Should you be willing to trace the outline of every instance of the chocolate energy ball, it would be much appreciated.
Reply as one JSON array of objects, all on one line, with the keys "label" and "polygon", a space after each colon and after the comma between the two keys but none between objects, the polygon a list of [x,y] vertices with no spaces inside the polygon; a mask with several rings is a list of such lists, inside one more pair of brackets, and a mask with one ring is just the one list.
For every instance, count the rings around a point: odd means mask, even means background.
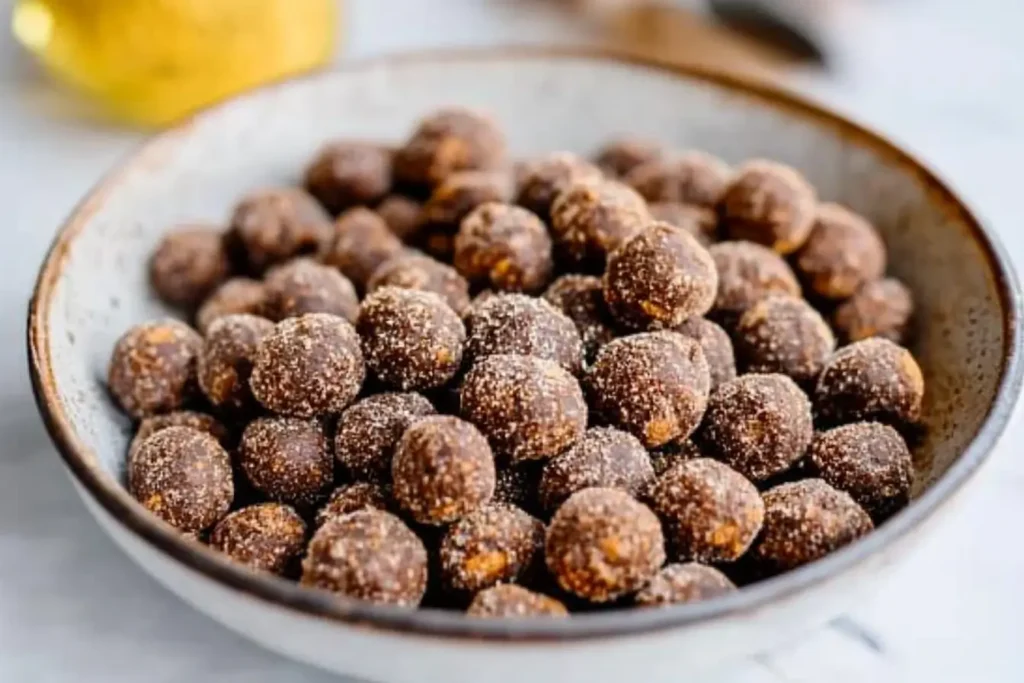
[{"label": "chocolate energy ball", "polygon": [[384,383],[402,390],[427,389],[444,385],[457,373],[461,365],[466,334],[462,320],[441,297],[431,292],[384,286],[370,294],[363,302],[356,325],[367,367]]},{"label": "chocolate energy ball", "polygon": [[673,332],[655,332],[638,334],[617,339],[604,346],[587,374],[585,382],[591,406],[598,420],[633,434],[647,447],[654,448],[675,440],[685,439],[699,424],[706,408],[710,389],[710,376],[707,362],[700,345],[695,341]]},{"label": "chocolate energy ball", "polygon": [[172,426],[161,430],[146,438],[130,456],[128,464],[128,484],[130,494],[151,512],[183,532],[199,532],[212,526],[229,511],[234,495],[230,456],[212,435],[185,426]]},{"label": "chocolate energy ball", "polygon": [[584,488],[597,487],[619,489],[635,496],[654,479],[654,473],[649,456],[640,441],[630,434],[611,427],[595,427],[587,430],[570,449],[556,456],[545,464],[539,490],[542,506],[549,511],[554,511],[571,495]]},{"label": "chocolate energy ball", "polygon": [[575,182],[589,180],[600,180],[603,174],[599,168],[572,153],[566,152],[556,152],[524,163],[518,178],[516,203],[545,220],[549,218],[552,204],[561,193]]},{"label": "chocolate energy ball", "polygon": [[745,372],[760,373],[780,373],[790,376],[799,384],[806,385],[815,381],[835,347],[835,339],[828,325],[818,312],[803,299],[786,295],[773,295],[760,300],[743,314],[734,332],[736,354]]},{"label": "chocolate energy ball", "polygon": [[358,336],[352,326],[342,318],[327,314],[307,314],[294,318],[289,318],[277,324],[272,332],[263,338],[256,351],[250,383],[253,394],[262,405],[275,412],[302,417],[309,417],[339,412],[352,401],[359,392],[365,376],[364,364]]},{"label": "chocolate energy ball", "polygon": [[724,595],[736,590],[736,585],[720,571],[712,567],[693,562],[678,564],[670,564],[661,569],[651,580],[649,584],[636,595],[635,602],[640,607],[663,607],[675,604],[696,602]]},{"label": "chocolate energy ball", "polygon": [[349,407],[341,414],[336,428],[334,444],[335,457],[349,475],[356,480],[380,481],[389,479],[393,454],[402,435],[409,425],[419,418],[436,413],[434,408],[426,398],[414,393],[383,393],[364,398]]},{"label": "chocolate energy ball", "polygon": [[712,388],[732,379],[737,375],[735,354],[733,345],[729,336],[722,327],[711,321],[704,318],[694,317],[671,329],[698,342],[702,348],[709,367]]},{"label": "chocolate energy ball", "polygon": [[907,340],[914,307],[912,294],[906,286],[895,278],[886,278],[866,284],[833,312],[833,327],[846,344],[877,336],[901,344]]},{"label": "chocolate energy ball", "polygon": [[799,172],[792,168],[772,161],[752,160],[740,166],[718,202],[718,210],[724,230],[730,239],[750,241],[770,247],[779,254],[789,254],[799,249],[808,238],[815,221],[817,210],[817,200],[815,190]]},{"label": "chocolate energy ball", "polygon": [[847,493],[877,521],[883,520],[907,504],[913,477],[913,466],[911,454],[902,436],[890,426],[871,422],[861,422],[842,426],[820,433],[814,438],[808,452],[808,458],[815,474],[832,486]]},{"label": "chocolate energy ball", "polygon": [[583,348],[579,333],[572,320],[546,301],[519,294],[504,294],[493,296],[473,309],[465,320],[469,331],[466,347],[467,360],[472,363],[489,356],[504,354],[525,355],[554,361],[571,373],[580,374],[583,364]]},{"label": "chocolate energy ball", "polygon": [[392,464],[392,475],[395,497],[400,506],[421,524],[438,525],[453,522],[480,508],[489,502],[493,496],[495,485],[495,471],[494,458],[488,442],[475,426],[452,416],[439,415],[425,417],[413,423],[404,433],[397,446]]},{"label": "chocolate energy ball", "polygon": [[323,250],[331,241],[334,231],[330,217],[313,197],[299,188],[275,188],[252,193],[238,204],[231,219],[225,242],[234,261],[252,273],[261,273],[270,266],[303,255],[313,255]]},{"label": "chocolate energy ball", "polygon": [[875,228],[864,218],[837,204],[826,203],[819,205],[811,233],[795,258],[795,266],[810,290],[821,297],[839,300],[848,298],[864,284],[879,279],[885,272],[887,257],[885,245]]},{"label": "chocolate energy ball", "polygon": [[231,265],[219,230],[209,226],[185,226],[165,235],[150,258],[149,265],[150,283],[162,300],[169,304],[191,309],[197,306],[229,276]]},{"label": "chocolate energy ball", "polygon": [[[656,476],[660,477],[676,465],[693,459],[706,457],[698,445],[689,439],[681,442],[672,442],[655,451],[650,452],[651,463]],[[645,493],[644,499],[648,498]]]},{"label": "chocolate energy ball", "polygon": [[224,425],[211,415],[189,410],[184,410],[147,417],[141,421],[129,446],[129,458],[148,437],[162,430],[173,426],[188,427],[212,435],[220,443],[224,445],[228,438],[228,430]]},{"label": "chocolate energy ball", "polygon": [[300,516],[291,507],[277,503],[262,503],[243,508],[229,514],[216,525],[210,537],[210,545],[229,556],[232,560],[258,570],[283,576],[304,550],[306,538],[306,525]]},{"label": "chocolate energy ball", "polygon": [[715,264],[718,275],[718,288],[712,315],[728,329],[734,327],[742,313],[760,300],[773,294],[801,295],[801,288],[795,275],[785,260],[769,249],[751,242],[727,241],[712,245],[708,250]]},{"label": "chocolate energy ball", "polygon": [[504,161],[505,149],[504,136],[494,121],[482,113],[463,108],[447,108],[435,112],[421,121],[405,144],[396,151],[393,161],[393,168],[396,179],[407,184],[423,187],[434,187],[455,172],[499,168]]},{"label": "chocolate energy ball", "polygon": [[527,210],[519,207],[497,203],[485,203],[475,209],[463,219],[454,243],[454,267],[473,284],[492,287],[497,290],[534,292],[544,287],[550,278],[553,267],[551,239],[543,222]]},{"label": "chocolate energy ball", "polygon": [[521,355],[493,355],[478,361],[465,377],[460,396],[460,409],[463,417],[476,425],[487,437],[498,456],[508,459],[512,464],[549,458],[571,446],[584,432],[587,422],[587,406],[579,385],[572,375],[552,361]]},{"label": "chocolate energy ball", "polygon": [[466,280],[452,267],[423,254],[408,249],[392,257],[378,267],[367,285],[368,292],[387,286],[432,292],[442,297],[455,312],[461,316],[465,314],[470,305],[469,286]]},{"label": "chocolate energy ball", "polygon": [[390,491],[381,484],[370,482],[357,482],[340,486],[333,491],[325,504],[316,513],[316,526],[320,527],[332,519],[340,517],[359,510],[372,509],[388,511],[391,507]]},{"label": "chocolate energy ball", "polygon": [[196,360],[203,347],[203,340],[192,328],[178,321],[167,319],[140,324],[129,329],[115,344],[108,369],[108,388],[126,414],[136,419],[180,409],[196,392]]},{"label": "chocolate energy ball", "polygon": [[245,314],[262,315],[265,307],[266,297],[263,282],[243,277],[237,277],[228,280],[218,288],[206,299],[198,310],[195,317],[196,328],[204,334],[212,322],[221,316],[233,314]]},{"label": "chocolate energy ball", "polygon": [[384,511],[368,509],[355,512],[330,520],[318,529],[309,544],[302,566],[301,585],[326,590],[352,598],[369,602],[414,607],[420,603],[426,590],[428,571],[428,556],[422,542],[398,517]]},{"label": "chocolate energy ball", "polygon": [[610,141],[598,150],[592,160],[609,178],[622,178],[635,168],[641,165],[661,158],[665,149],[659,144],[652,141],[633,137],[623,137]]},{"label": "chocolate energy ball", "polygon": [[404,241],[414,238],[423,226],[423,219],[422,204],[413,198],[397,194],[392,194],[383,199],[376,207],[376,211],[396,237]]},{"label": "chocolate energy ball", "polygon": [[400,239],[393,234],[384,221],[378,214],[364,207],[357,207],[348,210],[340,215],[334,225],[333,240],[322,253],[322,259],[325,264],[336,268],[358,288],[363,291],[374,272],[380,265],[403,250],[403,245]]},{"label": "chocolate energy ball", "polygon": [[598,603],[607,602],[641,589],[653,577],[665,560],[664,540],[660,523],[652,511],[620,489],[590,488],[575,493],[556,512],[548,529],[545,546],[545,555],[547,567],[561,588],[581,598]]},{"label": "chocolate energy ball", "polygon": [[639,233],[651,220],[645,201],[639,194],[625,184],[612,180],[585,180],[572,183],[554,200],[550,212],[552,234],[560,256],[570,263],[594,268],[598,272],[603,268],[608,254]]},{"label": "chocolate energy ball", "polygon": [[448,590],[475,593],[500,583],[520,581],[534,568],[543,551],[545,528],[543,523],[515,507],[500,505],[488,505],[469,514],[450,526],[442,539],[439,552],[443,582]]},{"label": "chocolate energy ball", "polygon": [[731,170],[723,161],[705,153],[689,152],[684,154],[653,160],[635,168],[626,176],[625,181],[650,202],[676,202],[713,208],[722,196],[730,180]]},{"label": "chocolate energy ball", "polygon": [[603,281],[605,299],[612,314],[623,325],[637,329],[645,329],[653,324],[676,325],[691,317],[704,315],[714,303],[718,286],[718,274],[711,256],[690,233],[665,223],[652,223],[610,255]]},{"label": "chocolate energy ball", "polygon": [[567,617],[569,613],[563,604],[555,599],[529,590],[513,584],[499,584],[477,593],[467,611],[467,616],[481,618],[519,618],[542,617]]},{"label": "chocolate energy ball", "polygon": [[662,222],[668,223],[691,233],[702,245],[706,247],[717,241],[718,217],[714,210],[706,207],[678,202],[653,202],[648,205],[648,211],[653,219]]},{"label": "chocolate energy ball", "polygon": [[507,203],[511,198],[512,190],[511,179],[506,172],[498,170],[487,171],[466,171],[452,174],[436,186],[423,208],[423,217],[428,227],[444,228],[451,234],[455,233],[464,217],[479,205],[490,202]]},{"label": "chocolate energy ball", "polygon": [[275,321],[309,313],[327,313],[340,316],[354,323],[359,309],[359,301],[354,287],[351,282],[334,268],[320,264],[310,259],[303,258],[272,268],[264,279],[266,298],[265,315]]},{"label": "chocolate energy ball", "polygon": [[752,550],[753,558],[770,571],[787,571],[819,559],[863,536],[874,528],[870,517],[848,494],[835,489],[820,479],[806,479],[798,482],[782,484],[764,493],[765,519],[762,534]]},{"label": "chocolate energy ball", "polygon": [[602,346],[615,338],[616,334],[610,315],[605,304],[601,279],[596,276],[568,274],[556,279],[544,293],[543,298],[567,316],[575,324],[583,345],[585,359],[589,362],[593,361]]},{"label": "chocolate energy ball", "polygon": [[764,516],[764,505],[756,487],[741,474],[724,464],[708,458],[698,458],[677,464],[662,475],[652,487],[647,497],[653,510],[662,521],[670,551],[676,558],[704,562],[729,562],[737,560],[748,550],[760,531]]},{"label": "chocolate energy ball", "polygon": [[333,481],[333,460],[322,425],[318,421],[284,417],[266,417],[253,420],[242,433],[238,456],[240,465],[250,483],[259,491],[270,499],[304,508],[312,506],[323,497]]},{"label": "chocolate energy ball", "polygon": [[320,149],[305,172],[303,182],[308,192],[315,197],[333,215],[352,206],[371,204],[385,195],[391,187],[391,151],[385,146],[368,142],[353,140],[343,140],[328,143]]},{"label": "chocolate energy ball", "polygon": [[257,405],[248,385],[258,344],[274,330],[274,324],[261,317],[245,314],[237,314],[219,317],[209,327],[206,334],[204,347],[198,357],[197,371],[199,385],[212,406],[235,415],[250,414]]},{"label": "chocolate energy ball", "polygon": [[747,374],[721,385],[712,392],[708,405],[701,436],[703,444],[709,455],[721,460],[751,480],[760,481],[786,470],[802,457],[813,437],[812,404],[791,378],[780,374]]},{"label": "chocolate energy ball", "polygon": [[828,360],[818,380],[814,395],[815,410],[826,423],[839,423],[868,420],[899,424],[911,424],[919,421],[925,387],[921,370],[909,351],[886,339],[876,337],[853,343],[836,351]]}]

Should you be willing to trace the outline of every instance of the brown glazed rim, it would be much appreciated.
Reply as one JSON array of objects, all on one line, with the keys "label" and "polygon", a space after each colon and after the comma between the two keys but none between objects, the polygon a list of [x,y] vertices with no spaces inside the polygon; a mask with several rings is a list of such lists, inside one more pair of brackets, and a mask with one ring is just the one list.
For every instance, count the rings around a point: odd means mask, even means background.
[{"label": "brown glazed rim", "polygon": [[[276,577],[259,575],[236,566],[212,550],[186,540],[134,501],[117,481],[102,471],[89,447],[80,441],[57,391],[50,358],[48,321],[51,300],[73,241],[108,194],[117,190],[119,181],[187,133],[190,121],[157,135],[99,183],[71,215],[58,234],[43,264],[29,310],[28,329],[29,363],[35,398],[51,437],[76,480],[103,509],[138,538],[187,567],[226,588],[304,616],[318,617],[387,633],[463,639],[464,643],[486,640],[533,644],[635,635],[751,613],[854,568],[902,538],[928,518],[958,491],[989,455],[1009,421],[1021,382],[1021,299],[1016,279],[1004,250],[947,186],[915,159],[880,136],[809,101],[769,85],[699,67],[676,65],[597,49],[528,47],[416,52],[350,63],[337,69],[341,73],[421,61],[444,63],[495,60],[571,59],[627,64],[691,79],[749,99],[833,132],[914,174],[929,196],[967,228],[985,255],[1001,301],[1005,341],[998,392],[978,433],[950,469],[906,509],[864,538],[819,561],[720,598],[656,610],[629,610],[579,615],[569,619],[479,620],[440,610],[408,610],[359,602],[304,588]],[[244,106],[248,93],[215,107]],[[306,75],[297,80],[331,79],[332,71]],[[258,89],[260,93],[288,87],[288,80]]]}]

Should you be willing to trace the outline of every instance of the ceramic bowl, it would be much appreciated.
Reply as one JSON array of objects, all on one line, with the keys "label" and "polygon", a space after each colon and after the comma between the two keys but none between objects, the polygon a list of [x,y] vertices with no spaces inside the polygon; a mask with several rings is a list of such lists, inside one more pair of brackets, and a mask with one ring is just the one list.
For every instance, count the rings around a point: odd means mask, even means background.
[{"label": "ceramic bowl", "polygon": [[[528,49],[409,56],[372,61],[255,91],[223,104],[153,139],[90,193],[59,234],[39,277],[29,321],[31,369],[40,410],[80,494],[103,527],[144,569],[199,610],[273,650],[334,671],[382,681],[642,680],[668,681],[768,647],[837,614],[907,552],[987,457],[1007,422],[1020,381],[1020,300],[1008,261],[987,231],[953,193],[911,157],[873,133],[791,95],[718,75],[590,53]],[[680,148],[702,148],[733,162],[756,156],[775,158],[803,170],[827,200],[842,202],[871,219],[881,229],[891,253],[891,271],[911,285],[918,302],[916,349],[927,380],[926,435],[916,450],[917,481],[912,504],[869,536],[814,564],[719,599],[666,609],[588,614],[568,620],[480,621],[452,612],[400,610],[349,601],[238,568],[204,547],[185,541],[132,500],[124,489],[125,454],[131,426],[109,400],[102,381],[113,342],[129,325],[169,313],[148,292],[145,258],[167,227],[191,220],[224,221],[237,197],[256,187],[293,182],[319,143],[338,135],[400,140],[423,113],[452,102],[488,110],[501,120],[515,154],[524,155],[565,148],[586,154],[614,133],[634,133]]]}]

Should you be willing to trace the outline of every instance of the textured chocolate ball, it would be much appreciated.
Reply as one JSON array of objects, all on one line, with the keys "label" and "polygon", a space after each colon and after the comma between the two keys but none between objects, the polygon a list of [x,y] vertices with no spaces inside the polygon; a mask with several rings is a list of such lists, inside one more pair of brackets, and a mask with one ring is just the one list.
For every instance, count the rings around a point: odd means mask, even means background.
[{"label": "textured chocolate ball", "polygon": [[851,297],[836,309],[832,318],[834,328],[844,343],[850,343],[877,336],[901,344],[907,341],[914,308],[913,298],[909,289],[896,278],[886,278],[865,284]]},{"label": "textured chocolate ball", "polygon": [[644,199],[630,187],[616,180],[577,180],[559,194],[552,204],[550,212],[552,234],[558,254],[565,262],[600,272],[604,267],[608,254],[639,233],[652,220]]},{"label": "textured chocolate ball", "polygon": [[696,341],[700,344],[708,363],[712,388],[737,376],[735,352],[731,339],[724,329],[715,323],[704,318],[695,317],[687,320],[681,324],[672,328],[672,330]]},{"label": "textured chocolate ball", "polygon": [[598,487],[622,490],[636,497],[655,477],[649,456],[640,441],[630,434],[611,427],[594,427],[586,431],[572,447],[548,461],[544,466],[539,488],[541,504],[547,511],[554,511],[573,494],[585,488]]},{"label": "textured chocolate ball", "polygon": [[461,366],[466,334],[462,320],[441,297],[431,292],[391,287],[383,287],[368,295],[362,304],[356,326],[367,368],[384,384],[404,390],[421,390],[442,386],[455,376]]},{"label": "textured chocolate ball", "polygon": [[493,496],[495,485],[495,471],[494,458],[487,441],[475,426],[456,417],[439,415],[425,417],[413,423],[404,433],[398,444],[392,464],[392,475],[395,497],[400,506],[416,521],[422,524],[438,525],[453,522],[486,505]]},{"label": "textured chocolate ball", "polygon": [[156,432],[143,441],[130,457],[128,464],[128,484],[131,495],[151,512],[183,532],[199,532],[212,526],[228,512],[234,495],[234,489],[229,455],[212,435],[184,426],[171,426]]},{"label": "textured chocolate ball", "polygon": [[391,187],[391,150],[382,145],[358,140],[340,140],[326,144],[321,148],[305,171],[303,182],[308,192],[312,195],[333,215],[353,206],[372,204],[385,195]]},{"label": "textured chocolate ball", "polygon": [[749,242],[728,241],[712,245],[708,250],[715,264],[718,275],[718,289],[713,309],[713,317],[729,329],[733,327],[743,313],[758,301],[773,294],[801,295],[801,288],[795,275],[785,260],[766,247]]},{"label": "textured chocolate ball", "polygon": [[289,318],[277,324],[272,332],[264,337],[256,351],[250,383],[253,394],[262,405],[275,412],[302,417],[309,417],[339,412],[352,401],[359,392],[366,374],[357,333],[345,319],[327,314],[308,314],[294,318]]},{"label": "textured chocolate ball", "polygon": [[527,576],[542,555],[545,532],[544,524],[516,507],[501,505],[488,505],[469,514],[450,526],[441,541],[439,553],[443,583],[448,590],[475,593],[500,583],[518,582]]},{"label": "textured chocolate ball", "polygon": [[391,194],[384,198],[376,207],[376,211],[396,237],[404,241],[413,240],[422,227],[424,222],[423,218],[422,205],[419,201],[410,197],[398,194]]},{"label": "textured chocolate ball", "polygon": [[275,188],[255,192],[244,198],[236,207],[224,240],[229,252],[235,262],[251,273],[261,273],[269,267],[301,255],[309,255],[321,252],[331,241],[334,231],[330,217],[313,197],[299,188]]},{"label": "textured chocolate ball", "polygon": [[303,508],[310,508],[325,496],[333,481],[333,460],[322,425],[318,421],[284,417],[267,417],[254,420],[244,430],[239,447],[238,458],[240,466],[253,487],[270,499]]},{"label": "textured chocolate ball", "polygon": [[678,202],[653,202],[648,204],[648,210],[652,218],[657,221],[664,222],[685,230],[695,237],[706,248],[718,240],[718,217],[714,210],[710,208]]},{"label": "textured chocolate ball", "polygon": [[220,230],[210,226],[189,225],[177,228],[164,236],[149,260],[149,276],[151,285],[161,299],[169,304],[191,309],[197,306],[228,277],[231,267]]},{"label": "textured chocolate ball", "polygon": [[665,151],[663,146],[653,141],[635,137],[622,137],[609,141],[596,152],[592,162],[610,178],[622,178],[635,168],[645,163],[653,161],[662,157]]},{"label": "textured chocolate ball", "polygon": [[910,452],[902,436],[890,426],[871,422],[860,422],[842,426],[817,434],[811,444],[807,455],[813,472],[831,486],[847,493],[877,521],[885,519],[908,503],[913,476],[913,464]]},{"label": "textured chocolate ball", "polygon": [[602,346],[615,338],[616,334],[610,314],[605,303],[601,279],[596,276],[568,274],[556,279],[544,293],[543,298],[567,316],[575,325],[582,341],[585,359],[592,363]]},{"label": "textured chocolate ball", "polygon": [[456,233],[461,222],[471,211],[482,204],[490,202],[506,203],[512,198],[512,180],[507,172],[496,170],[488,171],[467,171],[452,174],[435,187],[423,209],[423,216],[427,229],[432,228],[446,230],[452,235]]},{"label": "textured chocolate ball", "polygon": [[467,616],[479,618],[515,618],[548,617],[568,617],[568,611],[562,603],[555,599],[529,590],[513,584],[499,584],[477,593],[467,611]]},{"label": "textured chocolate ball", "polygon": [[301,258],[273,268],[267,273],[264,282],[266,299],[265,316],[276,321],[309,313],[326,313],[340,316],[354,323],[359,309],[359,301],[353,284],[334,268],[317,263],[311,259]]},{"label": "textured chocolate ball", "polygon": [[819,205],[811,233],[795,258],[795,266],[809,289],[821,297],[839,300],[849,298],[863,285],[878,279],[884,274],[887,260],[885,244],[873,226],[864,218],[837,204],[826,203]]},{"label": "textured chocolate ball", "polygon": [[112,352],[107,377],[109,390],[120,406],[127,414],[136,419],[179,409],[196,394],[196,360],[203,347],[203,340],[192,328],[178,321],[167,319],[140,324],[131,328],[119,338]]},{"label": "textured chocolate ball", "polygon": [[571,320],[547,301],[518,294],[504,294],[491,297],[472,309],[466,319],[466,325],[469,331],[466,346],[466,359],[471,364],[489,356],[505,354],[524,355],[553,361],[574,374],[580,373],[583,365],[583,346],[578,330]]},{"label": "textured chocolate ball", "polygon": [[329,591],[355,599],[376,603],[413,607],[419,604],[426,590],[428,570],[428,556],[422,542],[398,517],[380,510],[361,510],[331,520],[318,529],[311,540],[302,565],[301,585]]},{"label": "textured chocolate ball", "polygon": [[744,372],[761,373],[781,373],[789,376],[801,385],[808,385],[817,378],[836,345],[831,329],[818,312],[803,299],[786,295],[773,295],[760,300],[752,306],[742,315],[734,332],[736,355]]},{"label": "textured chocolate ball", "polygon": [[799,172],[788,166],[767,160],[751,160],[739,167],[718,202],[718,210],[724,230],[730,239],[751,241],[769,247],[780,254],[789,254],[799,249],[807,239],[814,224],[818,205],[815,190]]},{"label": "textured chocolate ball", "polygon": [[380,216],[376,213],[364,207],[357,207],[346,211],[339,216],[334,225],[332,234],[333,238],[321,255],[324,263],[336,268],[360,290],[364,291],[375,270],[383,263],[403,250],[403,245],[400,239],[394,235]]},{"label": "textured chocolate ball", "polygon": [[814,395],[815,410],[825,422],[836,423],[871,420],[897,424],[916,423],[920,418],[925,386],[921,370],[909,351],[886,339],[876,337],[853,343],[836,351],[828,360],[819,378]]},{"label": "textured chocolate ball", "polygon": [[623,245],[609,257],[603,281],[605,299],[612,314],[621,324],[636,329],[645,329],[654,324],[674,326],[691,317],[704,315],[714,303],[718,286],[718,275],[711,255],[688,232],[664,223],[651,223],[641,232]]},{"label": "textured chocolate ball", "polygon": [[473,284],[492,287],[497,290],[534,292],[543,288],[549,280],[553,269],[551,240],[544,224],[537,216],[520,207],[497,203],[486,203],[479,206],[463,219],[454,243],[454,267]]},{"label": "textured chocolate ball", "polygon": [[764,493],[765,519],[762,534],[752,550],[753,558],[768,571],[786,571],[815,561],[869,533],[874,528],[870,517],[849,495],[835,489],[820,479],[806,479],[798,482],[782,484]]},{"label": "textured chocolate ball", "polygon": [[701,435],[702,442],[709,455],[721,460],[751,480],[760,481],[786,470],[803,456],[813,437],[812,404],[790,377],[778,374],[747,374],[721,385],[711,393]]},{"label": "textured chocolate ball", "polygon": [[341,415],[336,428],[334,444],[335,457],[351,478],[362,481],[381,481],[389,479],[392,460],[396,446],[405,430],[417,419],[435,413],[434,408],[426,398],[414,393],[383,393],[364,398],[347,408]]},{"label": "textured chocolate ball", "polygon": [[728,165],[719,159],[701,152],[689,152],[684,154],[668,156],[648,162],[635,168],[626,176],[625,181],[650,202],[679,202],[697,206],[714,207],[722,196],[730,179],[731,171]]},{"label": "textured chocolate ball", "polygon": [[572,375],[552,361],[527,356],[509,355],[493,355],[478,361],[465,377],[460,396],[460,410],[463,417],[476,425],[487,437],[498,456],[506,458],[512,463],[549,458],[571,446],[584,432],[587,422],[587,408],[580,386]]},{"label": "textured chocolate ball", "polygon": [[695,341],[673,332],[656,332],[639,334],[617,339],[604,346],[585,378],[589,402],[598,420],[633,434],[648,448],[658,447],[671,441],[685,439],[699,424],[706,408],[710,389],[710,373],[701,346]]},{"label": "textured chocolate ball", "polygon": [[254,569],[283,576],[304,551],[306,538],[306,524],[293,508],[279,503],[262,503],[243,508],[229,514],[216,525],[210,537],[210,546],[224,553],[233,560]]},{"label": "textured chocolate ball", "polygon": [[434,187],[456,172],[499,168],[504,161],[505,149],[504,135],[493,120],[484,114],[469,109],[453,107],[439,110],[421,120],[406,143],[396,151],[393,161],[393,170],[397,180],[415,186]]},{"label": "textured chocolate ball", "polygon": [[331,494],[325,504],[316,512],[316,526],[320,527],[332,519],[340,517],[359,510],[372,509],[388,511],[391,507],[391,497],[389,488],[381,484],[372,482],[357,482],[337,487]]},{"label": "textured chocolate ball", "polygon": [[228,438],[228,430],[224,425],[211,415],[189,410],[183,410],[147,417],[140,422],[129,447],[129,458],[148,437],[162,430],[173,426],[188,427],[211,435],[224,446]]},{"label": "textured chocolate ball", "polygon": [[661,569],[651,580],[649,584],[636,595],[635,604],[642,607],[665,607],[675,604],[698,602],[724,595],[736,590],[736,585],[720,571],[712,567],[694,562],[678,564],[670,564]]},{"label": "textured chocolate ball", "polygon": [[756,487],[738,472],[724,464],[708,458],[699,458],[679,463],[660,476],[648,494],[647,500],[662,522],[671,556],[681,560],[694,560],[707,563],[736,561],[747,551],[760,531],[764,516],[764,505]]},{"label": "textured chocolate ball", "polygon": [[195,318],[196,328],[204,334],[212,322],[221,316],[235,314],[243,314],[262,315],[265,307],[266,298],[263,282],[243,277],[237,277],[228,280],[214,291],[203,303],[197,312]]},{"label": "textured chocolate ball", "polygon": [[432,292],[442,297],[457,314],[464,315],[469,308],[470,302],[468,282],[452,267],[423,254],[408,249],[387,260],[375,271],[367,286],[368,293],[387,286]]},{"label": "textured chocolate ball", "polygon": [[572,184],[579,181],[601,179],[603,174],[600,169],[574,154],[567,152],[557,152],[524,162],[518,177],[516,203],[537,215],[545,221],[549,218],[552,204],[559,195]]},{"label": "textured chocolate ball", "polygon": [[256,402],[250,390],[249,383],[254,357],[259,344],[274,328],[274,324],[261,317],[245,314],[222,316],[212,323],[206,333],[204,346],[198,357],[197,371],[199,386],[212,405],[233,415],[243,415],[251,413],[256,406]]},{"label": "textured chocolate ball", "polygon": [[553,517],[546,536],[545,553],[547,567],[561,588],[581,598],[598,603],[607,602],[639,590],[654,576],[665,560],[664,540],[660,523],[654,513],[626,493],[617,489],[589,488],[578,492],[565,501]]}]

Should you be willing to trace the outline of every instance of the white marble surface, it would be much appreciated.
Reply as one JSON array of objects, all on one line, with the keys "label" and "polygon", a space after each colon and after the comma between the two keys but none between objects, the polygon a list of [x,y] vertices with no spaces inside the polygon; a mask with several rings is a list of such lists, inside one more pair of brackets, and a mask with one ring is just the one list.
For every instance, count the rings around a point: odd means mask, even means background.
[{"label": "white marble surface", "polygon": [[[35,413],[25,370],[24,315],[35,272],[54,230],[89,186],[140,139],[137,134],[90,124],[58,114],[58,97],[6,37],[0,37],[0,186],[3,190],[3,247],[0,251],[0,453],[0,682],[220,681],[258,683],[338,680],[261,651],[184,606],[128,562],[100,532],[77,499]],[[1020,229],[1020,159],[1024,157],[1024,47],[1018,37],[1024,25],[1024,7],[1005,0],[907,0],[867,5],[854,36],[837,35],[838,72],[830,79],[811,73],[793,74],[792,84],[882,130],[924,157],[969,198],[1024,268],[1024,234]],[[730,682],[995,681],[1024,681],[1024,653],[1019,646],[1018,616],[1024,609],[1024,557],[1015,522],[1024,515],[1024,464],[1017,455],[1021,429],[1013,427],[996,457],[980,474],[963,508],[873,599],[831,627],[723,675]],[[353,4],[349,57],[419,46],[594,40],[583,29],[536,8],[523,12],[512,0],[356,0]],[[400,8],[404,21],[387,20],[385,12]]]}]

